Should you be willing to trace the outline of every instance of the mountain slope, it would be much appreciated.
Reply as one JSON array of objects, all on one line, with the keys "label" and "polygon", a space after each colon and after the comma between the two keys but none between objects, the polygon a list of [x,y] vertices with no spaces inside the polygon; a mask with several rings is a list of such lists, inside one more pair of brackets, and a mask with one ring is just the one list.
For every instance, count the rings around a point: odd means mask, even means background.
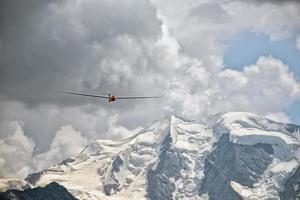
[{"label": "mountain slope", "polygon": [[[66,160],[41,172],[29,175],[26,180],[33,186],[44,186],[54,181],[62,185],[78,199],[148,199],[152,200],[179,199],[268,199],[291,199],[289,185],[296,185],[300,177],[297,171],[298,163],[300,127],[295,125],[279,123],[248,113],[227,113],[215,116],[208,120],[198,123],[181,119],[173,116],[151,123],[140,132],[120,141],[98,140],[88,146],[77,156]],[[299,192],[296,188],[293,192],[293,196],[298,196]]]},{"label": "mountain slope", "polygon": [[15,190],[9,190],[0,194],[0,199],[3,200],[25,200],[23,199],[30,200],[62,200],[60,199],[69,200],[76,200],[65,188],[54,182],[53,182],[43,188],[39,187],[32,189],[27,189],[23,191]]},{"label": "mountain slope", "polygon": [[160,197],[148,195],[150,199],[166,199],[176,196],[184,195],[188,197],[197,196],[197,187],[198,183],[203,177],[204,159],[212,145],[212,131],[205,126],[191,122],[186,122],[175,117],[171,117],[158,121],[154,122],[137,134],[127,139],[120,141],[98,140],[88,146],[77,156],[37,174],[31,175],[26,180],[33,185],[44,186],[50,182],[55,181],[63,185],[74,195],[79,198],[86,199],[143,199],[149,194],[156,194]]}]

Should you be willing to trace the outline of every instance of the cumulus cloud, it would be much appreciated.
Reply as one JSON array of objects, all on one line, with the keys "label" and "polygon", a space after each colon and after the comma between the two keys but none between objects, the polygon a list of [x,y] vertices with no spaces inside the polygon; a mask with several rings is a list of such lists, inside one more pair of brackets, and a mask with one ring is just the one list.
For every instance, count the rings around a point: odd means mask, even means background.
[{"label": "cumulus cloud", "polygon": [[[170,88],[170,100],[168,109],[175,108],[175,104],[178,105],[172,112],[178,112],[179,115],[186,117],[204,117],[211,114],[226,111],[243,111],[254,112],[262,115],[266,115],[270,112],[280,112],[287,109],[292,103],[300,98],[299,93],[300,89],[300,85],[288,67],[279,60],[272,57],[260,57],[255,64],[246,67],[241,71],[226,69],[214,74],[209,80],[209,84],[205,87],[199,90],[189,91],[192,87],[188,82],[185,84],[181,82],[174,83]],[[193,80],[193,77],[189,77],[188,80]]]},{"label": "cumulus cloud", "polygon": [[120,140],[128,137],[136,133],[137,133],[143,129],[142,127],[138,127],[133,130],[131,130],[123,126],[121,126],[117,124],[118,120],[119,114],[117,114],[110,116],[108,119],[108,124],[109,128],[106,133],[106,135],[108,135],[110,139]]},{"label": "cumulus cloud", "polygon": [[15,121],[11,121],[13,122],[1,123],[1,130],[6,130],[9,135],[6,137],[1,136],[0,143],[0,165],[1,163],[0,177],[21,177],[29,173],[31,168],[33,167],[30,162],[34,149],[34,142],[24,134],[24,133],[19,122]]},{"label": "cumulus cloud", "polygon": [[[272,57],[261,57],[252,65],[246,66],[241,70],[228,69],[223,62],[225,48],[224,43],[240,32],[249,31],[267,34],[272,40],[296,37],[300,25],[299,6],[292,2],[283,4],[266,2],[260,5],[246,1],[182,1],[130,0],[126,1],[110,0],[97,1],[93,0],[79,1],[34,1],[20,2],[16,0],[1,1],[0,40],[0,133],[1,138],[0,177],[23,176],[30,171],[38,170],[72,155],[76,155],[84,145],[98,138],[120,139],[134,132],[147,123],[169,114],[175,114],[191,119],[200,119],[209,115],[224,111],[246,111],[253,112],[276,119],[287,121],[288,117],[283,113],[294,101],[299,100],[299,83],[287,65]],[[61,90],[95,93],[115,93],[121,95],[150,95],[165,94],[162,99],[139,101],[127,101],[108,104],[103,100],[68,96],[60,92]],[[21,158],[12,160],[10,156],[12,151],[20,152]],[[22,141],[23,145],[18,145]]]},{"label": "cumulus cloud", "polygon": [[1,168],[0,173],[0,177],[13,178],[20,177],[24,177],[23,178],[31,172],[31,173],[37,170],[41,170],[55,163],[57,163],[67,158],[77,154],[81,151],[84,146],[88,144],[88,139],[79,132],[75,130],[72,126],[64,126],[59,129],[55,134],[55,136],[51,143],[50,149],[44,153],[38,154],[34,154],[35,143],[32,139],[25,135],[24,131],[20,122],[16,121],[6,123],[1,125],[1,129],[9,130],[9,135],[5,137],[1,137],[0,142],[0,162]]},{"label": "cumulus cloud", "polygon": [[65,159],[74,155],[77,155],[88,143],[88,139],[85,137],[79,132],[74,129],[71,125],[61,127],[56,133],[55,136],[52,141],[50,148],[47,152],[40,154],[35,157],[37,164],[35,165],[39,170],[47,167],[54,163],[57,163]]},{"label": "cumulus cloud", "polygon": [[243,72],[236,72],[229,70],[222,71],[219,75],[221,84],[217,87],[223,87],[223,93],[228,97],[226,101],[236,104],[237,108],[243,109],[243,107],[258,113],[264,113],[268,111],[280,111],[288,107],[294,100],[299,99],[299,84],[291,71],[290,73],[288,66],[284,64],[279,60],[269,57],[260,57],[255,65],[251,65],[244,68]]},{"label": "cumulus cloud", "polygon": [[[39,4],[39,10],[32,11],[31,4],[17,2],[13,0],[3,2],[4,17],[2,18],[1,37],[3,51],[0,56],[1,64],[0,72],[1,76],[0,83],[0,92],[9,99],[21,100],[30,106],[42,103],[71,104],[84,102],[80,99],[66,100],[59,92],[63,90],[83,90],[108,92],[107,91],[119,92],[124,89],[129,90],[135,85],[128,81],[134,79],[131,70],[142,71],[148,66],[142,67],[144,51],[143,42],[152,41],[160,32],[160,21],[156,19],[155,7],[146,0],[139,1],[135,0],[125,1],[62,1],[58,3],[43,1]],[[15,9],[23,9],[14,17],[10,17],[10,13],[16,13]],[[120,87],[121,81],[124,87]],[[23,21],[22,25],[19,21]]]},{"label": "cumulus cloud", "polygon": [[258,33],[263,33],[268,35],[271,40],[279,40],[292,37],[299,31],[300,4],[295,1],[286,2],[282,4],[278,4],[277,1],[272,3],[271,1],[268,2],[266,1],[259,4],[253,4],[253,1],[231,1],[224,6],[227,12],[231,13],[232,23],[236,25],[237,30],[240,31],[240,29],[249,30]]},{"label": "cumulus cloud", "polygon": [[285,1],[281,0],[254,0],[253,2],[262,4],[260,3],[276,3],[280,4],[291,3],[299,3],[299,1],[297,0],[283,0]]},{"label": "cumulus cloud", "polygon": [[289,107],[291,103],[299,98],[300,86],[293,73],[289,70],[288,66],[284,64],[279,60],[269,57],[260,57],[254,65],[246,66],[242,71],[238,71],[227,69],[217,74],[217,78],[214,80],[214,84],[209,91],[215,98],[211,99],[222,99],[223,108],[231,110],[246,110],[262,114],[271,111],[280,111]]},{"label": "cumulus cloud", "polygon": [[75,107],[67,108],[60,108],[56,106],[51,106],[47,105],[41,106],[37,109],[29,109],[21,103],[12,102],[0,102],[1,115],[0,120],[0,178],[23,178],[29,173],[41,170],[59,162],[69,157],[77,155],[87,144],[99,138],[122,139],[140,129],[132,130],[117,124],[118,118],[118,114],[106,115],[109,113],[99,110],[95,111],[89,111],[89,108],[79,108]]}]

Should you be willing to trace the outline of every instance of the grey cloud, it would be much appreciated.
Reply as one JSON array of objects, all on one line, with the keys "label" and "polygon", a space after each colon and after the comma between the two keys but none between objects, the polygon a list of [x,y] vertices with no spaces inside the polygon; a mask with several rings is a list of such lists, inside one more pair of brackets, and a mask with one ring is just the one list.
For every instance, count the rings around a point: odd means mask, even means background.
[{"label": "grey cloud", "polygon": [[223,9],[221,5],[216,3],[204,3],[206,4],[201,4],[192,9],[190,13],[190,17],[196,17],[199,21],[200,24],[202,20],[203,21],[210,21],[213,23],[220,23],[229,22],[227,21],[231,19],[230,18],[227,12]]},{"label": "grey cloud", "polygon": [[140,1],[133,0],[129,1],[91,1],[83,4],[80,9],[80,17],[83,23],[89,30],[89,38],[98,42],[109,39],[122,34],[128,35],[132,35],[134,37],[152,37],[156,35],[159,29],[160,23],[155,20],[156,8],[151,4],[147,1]]},{"label": "grey cloud", "polygon": [[234,2],[238,1],[248,3],[263,4],[267,3],[270,4],[270,3],[273,4],[281,4],[296,3],[296,4],[300,3],[300,1],[298,0],[254,0],[250,1],[244,0],[228,0],[227,2],[231,1]]},{"label": "grey cloud", "polygon": [[[82,91],[94,93],[109,92],[117,93],[121,95],[159,93],[161,89],[154,89],[155,79],[147,79],[148,73],[152,73],[149,64],[150,56],[146,55],[149,50],[148,44],[152,44],[161,33],[160,28],[161,22],[156,17],[156,9],[148,0],[139,0],[121,1],[115,0],[113,1],[85,1],[78,3],[74,1],[29,1],[25,2],[11,1],[1,1],[1,16],[1,36],[0,75],[1,119],[6,121],[17,119],[23,122],[25,134],[33,139],[37,145],[35,151],[39,152],[44,151],[48,148],[56,130],[65,124],[73,124],[91,138],[100,137],[105,137],[105,132],[108,128],[106,124],[108,116],[121,111],[126,113],[130,110],[134,110],[139,101],[133,103],[121,102],[108,107],[98,99],[81,98],[65,95],[60,91]],[[63,112],[52,118],[51,115],[59,111]],[[129,123],[129,126],[135,127],[137,123]],[[131,118],[125,121],[133,121]]]},{"label": "grey cloud", "polygon": [[[127,48],[138,40],[155,38],[160,32],[160,21],[156,19],[156,9],[147,1],[134,1],[89,1],[78,4],[74,1],[57,2],[51,3],[44,1],[35,4],[35,1],[18,4],[12,2],[3,4],[1,8],[6,11],[3,14],[1,28],[2,53],[0,59],[0,93],[10,99],[19,100],[31,106],[43,103],[53,103],[58,104],[62,102],[70,105],[84,102],[73,98],[65,99],[59,92],[63,90],[78,90],[91,89],[91,84],[96,91],[116,91],[120,81],[131,77],[127,77],[126,71],[122,71],[122,63],[119,67],[120,73],[111,69],[110,62],[104,63],[108,59],[117,64],[124,55],[113,57],[120,43],[125,43],[124,53],[129,53]],[[91,80],[101,84],[97,87],[91,83]],[[115,76],[115,80],[110,81],[110,76]],[[111,83],[105,86],[101,83]]]},{"label": "grey cloud", "polygon": [[298,0],[256,0],[256,2],[261,3],[290,3],[291,2],[296,3],[300,3],[300,1]]}]

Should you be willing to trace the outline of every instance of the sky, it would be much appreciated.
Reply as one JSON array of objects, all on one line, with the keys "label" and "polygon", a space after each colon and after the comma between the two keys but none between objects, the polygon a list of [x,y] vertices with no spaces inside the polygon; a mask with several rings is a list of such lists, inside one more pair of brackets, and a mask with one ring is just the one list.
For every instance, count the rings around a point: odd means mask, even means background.
[{"label": "sky", "polygon": [[[275,58],[280,60],[289,66],[290,70],[294,73],[297,80],[300,80],[300,50],[297,41],[294,37],[286,38],[281,40],[273,41],[265,34],[261,34],[250,32],[242,32],[237,35],[227,43],[226,51],[223,58],[224,60],[224,64],[229,68],[237,70],[242,70],[245,65],[249,65],[253,63],[261,56],[268,56],[270,55]],[[296,100],[291,106],[284,111],[288,116],[291,123],[300,124],[300,101]]]},{"label": "sky", "polygon": [[[1,0],[0,6],[0,178],[24,178],[28,173],[40,170],[78,153],[84,146],[97,139],[121,139],[152,121],[171,115],[175,115],[192,120],[200,120],[220,112],[240,111],[253,113],[283,122],[300,123],[299,113],[300,109],[300,7],[299,1],[259,0],[250,1],[240,0],[172,0],[30,0],[26,1],[10,0]],[[121,95],[164,95],[161,99],[138,101],[121,101],[109,104],[103,100],[77,97],[64,94],[60,91],[81,92],[97,94],[110,93]]]}]

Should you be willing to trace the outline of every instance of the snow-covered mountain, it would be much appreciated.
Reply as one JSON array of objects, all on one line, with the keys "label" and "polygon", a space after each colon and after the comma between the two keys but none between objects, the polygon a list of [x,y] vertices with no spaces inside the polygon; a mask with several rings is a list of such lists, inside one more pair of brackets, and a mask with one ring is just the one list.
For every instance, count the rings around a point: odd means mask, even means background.
[{"label": "snow-covered mountain", "polygon": [[300,169],[299,165],[300,151],[300,127],[295,125],[280,123],[249,113],[226,113],[217,115],[201,122],[188,121],[174,116],[153,122],[138,133],[120,141],[98,140],[84,148],[81,153],[41,172],[31,174],[25,179],[31,187],[43,187],[54,181],[65,187],[73,196],[79,199],[111,200],[122,199],[139,200],[144,199],[157,200],[180,199],[208,199],[217,200],[222,199],[226,200],[245,199],[296,199],[300,194]]}]

